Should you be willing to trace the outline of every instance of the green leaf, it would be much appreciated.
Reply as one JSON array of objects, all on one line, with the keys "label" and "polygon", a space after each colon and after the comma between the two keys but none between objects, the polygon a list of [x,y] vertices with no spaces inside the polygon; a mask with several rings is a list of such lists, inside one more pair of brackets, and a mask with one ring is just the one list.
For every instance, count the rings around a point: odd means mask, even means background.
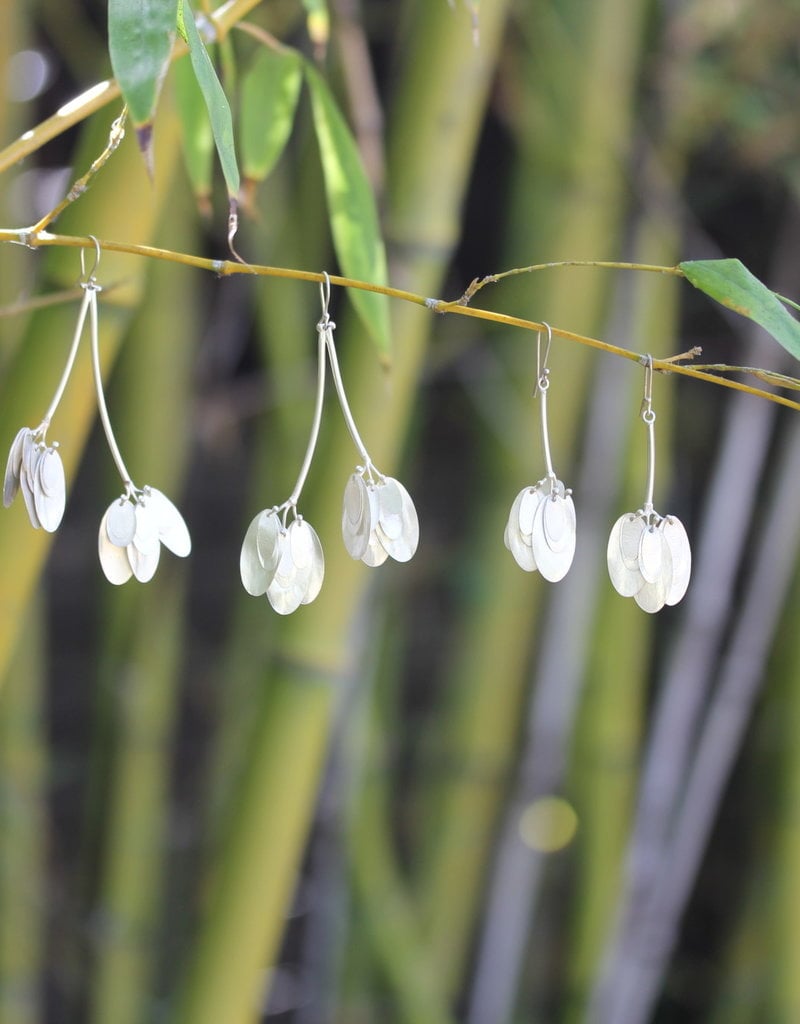
[{"label": "green leaf", "polygon": [[191,64],[207,107],[215,143],[220,160],[229,195],[233,200],[239,192],[240,180],[235,151],[231,110],[209,55],[199,35],[188,0],[182,0],[183,10],[183,26],[189,47]]},{"label": "green leaf", "polygon": [[291,51],[280,51],[264,48],[258,54],[242,80],[241,105],[241,142],[243,177],[256,181],[263,181],[274,166],[285,147],[292,129],[302,81],[302,68],[299,55]]},{"label": "green leaf", "polygon": [[181,130],[183,154],[187,171],[199,209],[205,217],[209,214],[212,183],[214,140],[207,108],[192,67],[190,57],[186,55],[175,62],[173,69],[175,92]]},{"label": "green leaf", "polygon": [[175,35],[177,0],[109,0],[108,12],[109,51],[113,72],[118,82],[135,127],[140,147],[151,165],[152,123],[161,88],[168,66]]},{"label": "green leaf", "polygon": [[774,293],[757,278],[736,258],[723,260],[687,261],[680,264],[681,269],[691,284],[723,305],[756,322],[796,358],[800,360],[800,322],[793,318]]},{"label": "green leaf", "polygon": [[[345,276],[384,285],[388,282],[386,256],[373,194],[352,135],[325,81],[311,65],[305,63],[305,75],[311,91],[313,117],[321,158],[334,247],[342,271]],[[388,356],[390,348],[389,312],[387,296],[350,288],[349,294],[359,314],[383,356]]]}]

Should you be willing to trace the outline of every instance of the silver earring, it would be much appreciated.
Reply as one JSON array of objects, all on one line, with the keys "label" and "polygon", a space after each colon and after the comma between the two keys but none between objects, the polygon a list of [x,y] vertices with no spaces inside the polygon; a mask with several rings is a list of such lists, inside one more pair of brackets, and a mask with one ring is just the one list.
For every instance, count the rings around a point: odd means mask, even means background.
[{"label": "silver earring", "polygon": [[543,357],[541,349],[542,338],[540,331],[537,338],[537,382],[533,397],[539,396],[541,437],[546,469],[546,475],[535,484],[524,488],[518,494],[512,505],[504,535],[504,543],[522,569],[531,572],[538,570],[543,577],[551,582],[557,582],[565,576],[573,561],[576,542],[576,515],[571,492],[555,474],[551,457],[547,413],[547,395],[550,382],[547,364],[552,340],[552,328],[544,323],[547,333],[547,343]]},{"label": "silver earring", "polygon": [[691,550],[686,530],[678,518],[672,515],[662,516],[654,509],[653,500],[655,472],[655,413],[652,408],[653,358],[649,355],[644,359],[645,373],[644,391],[640,414],[648,432],[647,489],[643,506],[635,512],[623,514],[614,524],[608,541],[607,556],[608,569],[612,584],[622,596],[632,596],[639,607],[650,613],[658,612],[664,605],[675,605],[681,600],[687,590],[691,573]]}]

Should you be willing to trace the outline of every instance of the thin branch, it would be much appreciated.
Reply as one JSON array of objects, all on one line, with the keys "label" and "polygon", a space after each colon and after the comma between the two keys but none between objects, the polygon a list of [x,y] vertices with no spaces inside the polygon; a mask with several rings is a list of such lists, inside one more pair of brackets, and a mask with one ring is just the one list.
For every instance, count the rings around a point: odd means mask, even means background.
[{"label": "thin branch", "polygon": [[[37,151],[46,144],[120,96],[122,91],[114,78],[97,83],[64,105],[54,114],[33,128],[26,131],[16,140],[0,151],[0,173]],[[229,0],[210,15],[218,40],[223,39],[235,24],[247,16],[262,0]],[[187,46],[179,40],[173,49],[172,61],[187,52]]]},{"label": "thin branch", "polygon": [[[35,233],[32,228],[0,229],[0,241],[24,245],[31,249],[53,246],[95,250],[95,243],[101,250],[153,258],[210,271],[221,277],[237,274],[246,274],[323,283],[326,277],[325,273],[206,258],[151,246],[78,236],[59,235],[46,232]],[[479,319],[536,332],[546,330],[546,324],[488,310],[426,297],[404,290],[341,276],[329,275],[330,283],[340,287],[369,291],[416,304],[442,314],[447,313]],[[783,396],[674,362],[675,356],[667,359],[653,359],[653,367],[657,372],[678,374],[738,391],[800,411],[800,404]],[[647,355],[551,325],[553,335],[635,362],[643,363]],[[561,266],[599,266],[680,275],[680,269],[636,264],[582,261],[544,264],[494,276],[501,277],[514,273]]]},{"label": "thin branch", "polygon": [[508,277],[535,272],[546,269],[573,267],[632,270],[665,274],[674,276],[685,277],[684,273],[679,266],[670,267],[614,261],[586,260],[569,260],[538,264],[520,268],[513,268],[507,271],[474,279],[457,302],[462,305],[468,305],[475,294],[488,284],[496,283]]}]

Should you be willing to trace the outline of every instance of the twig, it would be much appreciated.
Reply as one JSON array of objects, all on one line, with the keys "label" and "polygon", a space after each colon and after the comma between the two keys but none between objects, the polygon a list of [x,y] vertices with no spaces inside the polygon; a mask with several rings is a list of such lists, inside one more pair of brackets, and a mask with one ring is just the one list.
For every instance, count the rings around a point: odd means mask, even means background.
[{"label": "twig", "polygon": [[[206,258],[145,245],[99,239],[97,243],[102,251],[111,251],[163,260],[213,272],[220,277],[243,273],[247,274],[322,283],[325,279],[324,273]],[[404,290],[342,276],[328,275],[332,285],[369,291],[422,306],[436,312],[470,317],[536,332],[546,329],[543,323],[483,309],[426,297]],[[653,359],[653,367],[657,372],[678,374],[748,394],[800,411],[800,403],[779,395],[666,359]],[[46,232],[34,233],[32,228],[0,229],[0,241],[21,244],[33,249],[52,246],[94,249],[95,241],[89,237],[59,235]],[[553,326],[553,335],[635,362],[643,362],[644,354]],[[643,264],[573,261],[565,263],[544,264],[494,276],[500,277],[515,273],[560,266],[599,266],[680,275],[680,268],[658,267]]]}]

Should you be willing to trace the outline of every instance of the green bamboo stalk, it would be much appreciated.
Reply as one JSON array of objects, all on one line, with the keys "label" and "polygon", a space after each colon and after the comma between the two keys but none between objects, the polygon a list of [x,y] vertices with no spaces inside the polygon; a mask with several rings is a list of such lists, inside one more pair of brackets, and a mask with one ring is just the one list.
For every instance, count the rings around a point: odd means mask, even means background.
[{"label": "green bamboo stalk", "polygon": [[[399,871],[390,835],[390,802],[388,798],[388,768],[382,755],[388,723],[377,713],[378,696],[365,696],[362,701],[368,706],[359,712],[367,720],[362,726],[362,742],[366,749],[362,777],[350,839],[350,849],[354,887],[364,919],[367,941],[394,994],[397,1019],[408,1024],[447,1024],[451,1020],[446,993],[441,983],[435,959],[425,954],[426,944],[421,920]],[[380,1012],[374,1005],[371,1012]]]},{"label": "green bamboo stalk", "polygon": [[6,1024],[36,1024],[42,1019],[43,993],[44,934],[48,905],[46,875],[47,821],[46,802],[46,739],[43,726],[43,703],[45,672],[45,633],[41,601],[33,601],[20,633],[16,651],[8,667],[8,676],[0,705],[0,1019]]},{"label": "green bamboo stalk", "polygon": [[[491,582],[491,598],[477,599],[466,609],[463,646],[448,685],[452,702],[444,713],[443,762],[458,766],[459,775],[447,781],[430,817],[432,842],[424,868],[423,897],[444,981],[453,992],[463,974],[481,898],[481,887],[513,758],[529,680],[525,662],[531,640],[543,629],[540,599],[553,597],[547,586],[521,572],[500,542],[512,498],[521,486],[538,478],[537,459],[535,404],[529,399],[536,361],[527,338],[517,352],[504,352],[497,361],[507,369],[503,389],[515,382],[520,391],[504,417],[505,446],[484,456],[496,468],[491,491],[497,499],[487,516],[476,522],[470,557],[480,557],[481,577]],[[518,103],[527,114],[517,127],[520,157],[509,221],[511,228],[505,260],[513,265],[541,251],[613,251],[618,244],[621,195],[616,169],[630,112],[631,73],[638,55],[637,18],[624,17],[625,31],[621,35],[618,9],[608,4],[593,7],[592,20],[580,46],[560,37],[565,29],[551,8],[518,14],[523,35],[535,33],[537,61],[518,58],[525,96]],[[585,404],[584,391],[592,363],[556,342],[551,353],[551,436],[557,445],[560,476],[574,486],[574,446]],[[547,290],[533,280],[509,282],[503,286],[504,303],[524,304],[525,314],[560,322],[600,325],[609,300],[603,282],[578,290],[557,271]],[[617,63],[608,97],[612,118],[595,119],[596,82],[610,60]],[[563,145],[564,123],[570,124],[569,146]]]},{"label": "green bamboo stalk", "polygon": [[[152,1015],[152,972],[157,961],[169,772],[171,765],[171,741],[183,649],[185,567],[169,564],[167,554],[152,583],[126,594],[108,589],[104,594],[108,631],[101,663],[100,687],[108,692],[113,748],[105,770],[110,780],[105,792],[103,856],[95,912],[103,926],[91,980],[92,1021],[134,1024]],[[138,481],[159,487],[179,505],[192,413],[190,394],[197,322],[193,314],[193,280],[178,267],[155,263],[147,277],[147,303],[135,321],[117,365],[109,398],[118,442]],[[181,200],[181,192],[172,195],[170,224],[164,226],[168,234],[186,236],[195,214]]]},{"label": "green bamboo stalk", "polygon": [[[366,594],[370,573],[347,557],[338,541],[341,492],[357,457],[342,429],[314,468],[315,491],[303,510],[325,543],[328,585],[316,602],[277,629],[278,654],[268,707],[261,709],[240,800],[222,854],[219,875],[196,957],[187,978],[178,1019],[190,1024],[216,1024],[222,1018],[234,1024],[252,1019],[265,968],[270,963],[282,928],[282,917],[290,897],[314,801],[338,678],[353,672],[349,634],[354,612]],[[413,248],[395,249],[390,277],[401,285],[412,283],[427,295],[438,291],[445,263],[457,238],[459,209],[507,5],[498,2],[484,12],[481,50],[474,51],[467,27],[443,4],[417,4],[413,7],[412,38],[403,41],[404,65],[398,81],[390,141],[389,242],[413,243]],[[351,343],[342,345],[343,374],[359,426],[378,465],[389,471],[396,461],[406,429],[430,325],[424,311],[406,305],[394,311],[393,332],[399,343],[392,367],[390,396],[378,376],[376,357],[356,328],[338,332]],[[311,323],[317,321],[317,294],[308,297]],[[296,766],[291,783],[286,782],[286,763]]]},{"label": "green bamboo stalk", "polygon": [[[638,747],[641,737],[647,671],[649,666],[652,624],[632,602],[613,598],[598,602],[595,634],[573,757],[571,789],[579,821],[575,911],[572,924],[572,950],[566,969],[568,1008],[565,1020],[582,1021],[586,997],[611,925],[618,892],[625,842],[633,807]],[[652,282],[639,280],[627,300],[633,306],[631,336],[647,334],[648,342],[659,354],[673,349],[678,312],[678,296],[674,288],[652,287]],[[622,494],[610,521],[623,509],[639,507],[641,502],[643,461],[641,425],[635,415],[642,382],[635,379],[626,390],[631,413],[627,430],[628,468]],[[672,389],[662,386],[658,390],[657,431],[659,470],[657,485],[661,495],[669,494],[670,454],[674,400]],[[648,217],[637,229],[636,249],[649,257],[658,254],[675,255],[677,240],[673,225]],[[658,509],[668,512],[661,501]]]}]

